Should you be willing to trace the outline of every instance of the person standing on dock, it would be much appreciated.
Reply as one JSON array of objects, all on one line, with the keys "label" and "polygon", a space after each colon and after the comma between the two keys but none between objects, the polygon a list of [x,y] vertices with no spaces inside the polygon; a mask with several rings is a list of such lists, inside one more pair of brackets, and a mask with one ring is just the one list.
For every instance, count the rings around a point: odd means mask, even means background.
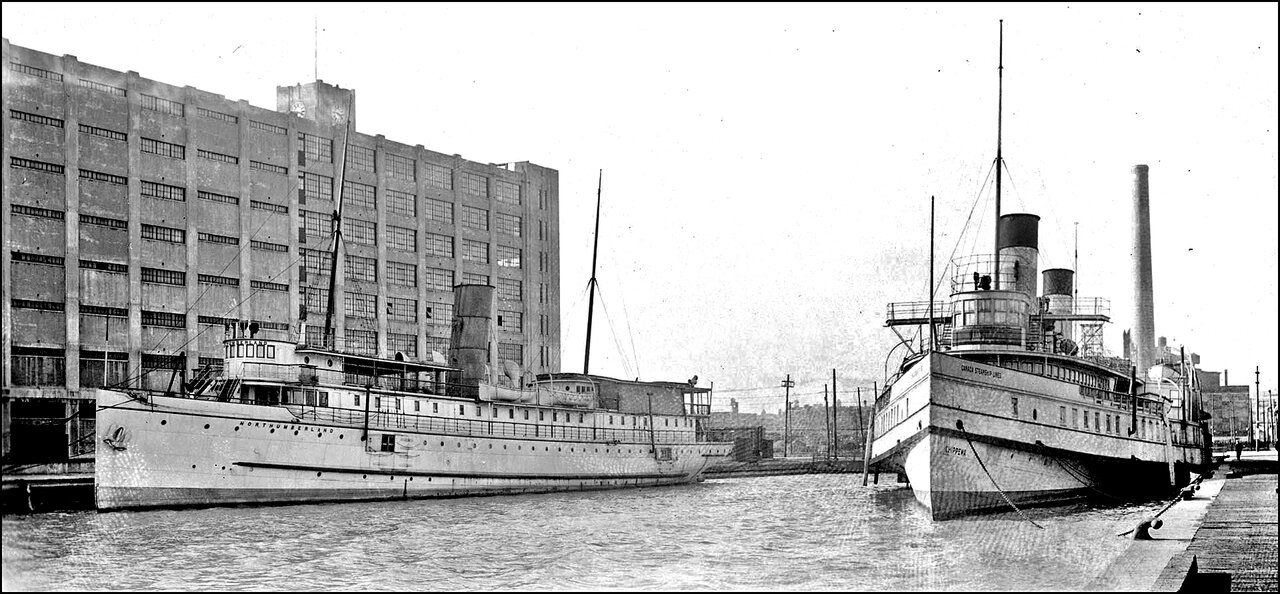
[{"label": "person standing on dock", "polygon": [[1241,460],[1243,446],[1242,442],[1238,439],[1236,439],[1235,444],[1235,450],[1237,458],[1237,462]]}]

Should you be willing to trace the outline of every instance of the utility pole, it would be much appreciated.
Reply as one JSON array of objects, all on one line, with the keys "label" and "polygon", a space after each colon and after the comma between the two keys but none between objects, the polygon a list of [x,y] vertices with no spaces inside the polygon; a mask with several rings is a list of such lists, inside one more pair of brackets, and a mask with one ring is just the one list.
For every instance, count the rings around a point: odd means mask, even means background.
[{"label": "utility pole", "polygon": [[791,387],[794,387],[794,382],[790,379],[790,375],[788,373],[781,386],[786,390],[785,397],[784,420],[784,458],[788,457],[789,443],[789,420],[790,416],[789,391]]},{"label": "utility pole", "polygon": [[833,367],[832,374],[832,389],[833,411],[833,431],[832,435],[833,441],[833,452],[836,459],[838,459],[838,400],[836,380],[836,371]]},{"label": "utility pole", "polygon": [[824,419],[826,422],[827,457],[830,458],[832,453],[831,414],[828,405],[828,386],[824,384]]},{"label": "utility pole", "polygon": [[[1258,444],[1255,437],[1254,426],[1254,404],[1249,402],[1250,420],[1249,425],[1250,435],[1250,439],[1256,451],[1258,450]],[[1257,400],[1261,402],[1260,383],[1260,366],[1255,366],[1255,392],[1257,395]]]}]

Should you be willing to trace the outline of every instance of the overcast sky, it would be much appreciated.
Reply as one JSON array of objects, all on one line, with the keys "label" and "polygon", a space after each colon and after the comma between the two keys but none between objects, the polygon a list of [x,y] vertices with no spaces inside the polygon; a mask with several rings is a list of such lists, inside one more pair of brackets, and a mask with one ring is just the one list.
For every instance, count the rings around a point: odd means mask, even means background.
[{"label": "overcast sky", "polygon": [[838,367],[842,395],[883,378],[886,353],[898,340],[884,325],[885,303],[927,299],[930,194],[937,196],[936,272],[954,255],[991,251],[993,203],[987,178],[996,150],[998,20],[1004,18],[1004,211],[1040,214],[1041,268],[1073,267],[1073,231],[1079,222],[1079,295],[1111,299],[1107,349],[1119,355],[1121,330],[1130,327],[1130,167],[1150,165],[1156,332],[1202,356],[1202,369],[1231,371],[1232,384],[1254,383],[1254,365],[1261,366],[1263,391],[1277,385],[1277,4],[1042,5],[579,5],[300,4],[250,5],[4,3],[3,34],[11,43],[166,82],[195,87],[273,109],[276,87],[319,79],[358,91],[360,131],[481,162],[530,161],[560,171],[563,368],[581,371],[597,172],[604,169],[599,276],[606,316],[598,302],[591,372],[624,378],[715,381],[717,410],[736,397],[748,411],[782,406],[777,384],[790,372],[802,402],[821,402],[822,385]]}]

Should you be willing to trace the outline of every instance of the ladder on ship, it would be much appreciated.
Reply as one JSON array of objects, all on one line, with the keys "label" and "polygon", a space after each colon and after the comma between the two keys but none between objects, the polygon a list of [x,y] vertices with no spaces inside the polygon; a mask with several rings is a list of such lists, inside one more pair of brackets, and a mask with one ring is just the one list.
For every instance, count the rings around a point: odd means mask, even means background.
[{"label": "ladder on ship", "polygon": [[186,391],[193,396],[198,396],[213,384],[218,371],[213,366],[207,365],[198,370],[195,376],[184,386]]},{"label": "ladder on ship", "polygon": [[229,401],[234,399],[238,392],[241,384],[240,378],[222,379],[214,383],[218,401]]}]

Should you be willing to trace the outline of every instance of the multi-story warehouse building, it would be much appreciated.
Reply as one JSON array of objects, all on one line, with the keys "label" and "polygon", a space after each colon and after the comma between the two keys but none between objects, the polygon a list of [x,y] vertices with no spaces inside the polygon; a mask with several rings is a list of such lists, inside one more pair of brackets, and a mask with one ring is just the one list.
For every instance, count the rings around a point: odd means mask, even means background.
[{"label": "multi-story warehouse building", "polygon": [[[178,368],[189,370],[220,364],[225,325],[252,321],[264,338],[299,340],[303,316],[310,343],[324,323],[331,285],[339,304],[332,321],[337,349],[356,353],[427,360],[448,349],[454,284],[481,283],[495,285],[498,302],[497,358],[519,362],[532,373],[559,372],[558,171],[527,163],[483,164],[357,131],[355,92],[319,81],[278,88],[275,111],[188,86],[181,87],[13,45],[3,40],[4,179],[3,188],[3,423],[5,462],[60,459],[92,452],[92,400],[81,397],[82,388],[116,385],[165,390]],[[341,260],[330,275],[334,222],[340,199]]]}]

